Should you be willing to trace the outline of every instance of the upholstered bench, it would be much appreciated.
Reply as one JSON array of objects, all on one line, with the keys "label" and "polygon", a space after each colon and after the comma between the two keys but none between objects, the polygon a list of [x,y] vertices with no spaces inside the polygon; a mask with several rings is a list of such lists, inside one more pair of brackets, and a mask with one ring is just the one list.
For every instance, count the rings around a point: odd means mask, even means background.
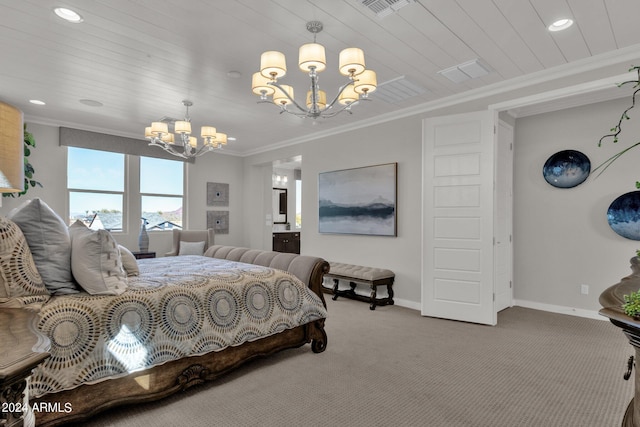
[{"label": "upholstered bench", "polygon": [[[339,296],[343,296],[363,301],[370,302],[370,309],[375,310],[376,305],[394,305],[392,287],[395,277],[394,272],[390,270],[335,262],[329,262],[330,266],[329,272],[325,276],[333,279],[334,284],[332,292],[333,294],[332,300],[336,300]],[[369,297],[355,293],[357,282],[369,284],[371,288],[371,292]],[[388,294],[387,298],[377,298],[377,286],[386,285]],[[349,281],[350,289],[344,290],[339,290],[339,280]]]}]

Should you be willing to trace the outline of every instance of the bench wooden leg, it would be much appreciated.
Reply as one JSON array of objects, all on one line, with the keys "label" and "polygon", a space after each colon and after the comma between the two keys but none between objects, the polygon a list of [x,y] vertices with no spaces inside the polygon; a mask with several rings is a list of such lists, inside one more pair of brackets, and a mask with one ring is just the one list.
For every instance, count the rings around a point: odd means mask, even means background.
[{"label": "bench wooden leg", "polygon": [[332,300],[337,300],[338,296],[339,279],[335,279],[334,277],[333,282],[334,282],[333,291],[333,295]]},{"label": "bench wooden leg", "polygon": [[393,305],[394,303],[393,299],[394,293],[392,287],[392,283],[391,283],[387,285],[388,295],[388,303],[389,305]]},{"label": "bench wooden leg", "polygon": [[377,286],[372,284],[371,286],[370,303],[370,310],[375,310],[376,304],[377,290]]}]

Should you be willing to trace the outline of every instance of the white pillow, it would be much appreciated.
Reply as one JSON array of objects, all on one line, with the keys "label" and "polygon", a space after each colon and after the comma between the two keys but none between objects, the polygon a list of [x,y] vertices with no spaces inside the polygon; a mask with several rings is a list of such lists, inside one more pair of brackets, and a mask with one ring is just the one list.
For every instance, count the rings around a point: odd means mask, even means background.
[{"label": "white pillow", "polygon": [[180,241],[179,246],[179,255],[203,255],[204,251],[205,241],[197,242],[190,242]]},{"label": "white pillow", "polygon": [[118,245],[121,257],[122,264],[127,276],[139,276],[139,268],[135,257],[132,252],[122,245]]},{"label": "white pillow", "polygon": [[74,277],[83,289],[91,295],[118,295],[124,292],[127,287],[126,273],[123,268],[118,244],[110,233],[105,230],[90,230],[80,221],[76,221],[69,229],[71,237],[71,266]]}]

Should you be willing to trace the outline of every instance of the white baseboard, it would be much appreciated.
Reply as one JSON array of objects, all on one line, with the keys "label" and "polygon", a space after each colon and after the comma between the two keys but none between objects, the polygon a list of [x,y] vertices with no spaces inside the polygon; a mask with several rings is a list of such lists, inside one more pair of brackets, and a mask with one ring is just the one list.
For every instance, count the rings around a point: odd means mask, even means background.
[{"label": "white baseboard", "polygon": [[394,298],[394,305],[401,306],[407,308],[416,310],[420,311],[421,309],[421,304],[418,302],[402,299]]},{"label": "white baseboard", "polygon": [[[580,309],[572,307],[549,304],[531,301],[513,299],[513,306],[518,306],[537,310],[569,315],[599,320],[608,321],[606,317],[601,315],[596,311],[592,310]],[[422,310],[421,303],[409,300],[394,298],[394,305],[420,311]]]},{"label": "white baseboard", "polygon": [[513,305],[522,307],[551,312],[599,320],[608,321],[608,318],[601,315],[596,311],[564,306],[555,305],[523,300],[519,300],[513,299]]}]

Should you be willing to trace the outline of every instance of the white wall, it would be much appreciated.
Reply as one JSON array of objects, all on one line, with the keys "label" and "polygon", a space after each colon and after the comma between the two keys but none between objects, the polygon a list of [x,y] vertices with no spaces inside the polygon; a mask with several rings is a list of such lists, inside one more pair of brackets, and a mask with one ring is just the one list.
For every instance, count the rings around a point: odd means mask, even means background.
[{"label": "white wall", "polygon": [[[547,184],[542,175],[542,168],[548,157],[561,150],[570,149],[581,151],[589,157],[593,168],[621,149],[640,140],[640,118],[623,122],[624,132],[616,145],[608,142],[598,149],[598,140],[616,124],[622,111],[628,106],[630,99],[617,100],[518,119],[515,126],[514,161],[514,287],[516,300],[590,310],[599,310],[598,296],[602,291],[630,273],[628,261],[640,247],[640,243],[623,238],[612,231],[607,222],[607,210],[612,201],[624,193],[635,190],[635,181],[640,179],[639,150],[629,152],[597,179],[594,173],[584,183],[571,189],[558,189]],[[580,284],[589,284],[589,295],[581,295]]]},{"label": "white wall", "polygon": [[[217,234],[215,238],[215,244],[242,246],[244,241],[244,228],[242,222],[244,175],[242,158],[235,156],[225,155],[220,151],[214,151],[197,158],[195,164],[187,164],[187,190],[188,200],[186,208],[187,212],[186,216],[188,229],[206,229],[207,211],[229,211],[229,234]],[[229,207],[212,207],[206,205],[206,182],[229,183]]]},{"label": "white wall", "polygon": [[[187,229],[202,229],[206,227],[206,210],[230,210],[230,234],[216,236],[216,244],[241,245],[244,239],[244,229],[241,217],[243,209],[243,187],[244,181],[243,160],[236,156],[230,156],[217,152],[206,154],[197,160],[195,164],[188,164],[186,176],[187,204],[185,216]],[[45,201],[51,208],[64,218],[67,211],[66,174],[66,147],[59,145],[59,127],[28,123],[26,129],[35,135],[36,147],[29,158],[35,169],[34,178],[43,184],[43,188],[31,188],[26,195],[18,198],[4,197],[0,209],[0,214],[5,215],[12,209],[32,198],[38,197]],[[230,206],[226,208],[214,208],[206,206],[206,182],[221,182],[230,184]],[[114,234],[117,241],[132,250],[138,250],[138,236],[140,221],[136,218],[128,218],[128,232]],[[150,232],[150,251],[156,251],[159,257],[171,249],[171,232]],[[139,206],[137,202],[131,200],[130,205]]]},{"label": "white wall", "polygon": [[[411,117],[336,135],[246,158],[245,170],[249,170],[246,199],[260,199],[260,173],[251,173],[252,169],[259,169],[264,165],[270,165],[273,160],[284,159],[298,155],[302,155],[302,217],[301,252],[308,255],[320,256],[328,260],[392,269],[396,275],[396,281],[394,285],[395,299],[402,304],[418,308],[420,299],[421,195],[421,118]],[[322,172],[387,163],[398,162],[397,237],[366,236],[325,234],[318,233],[318,174]],[[264,208],[264,212],[256,213],[251,209],[246,209],[246,223],[264,235],[265,224],[264,215],[269,212],[270,206]],[[261,239],[255,238],[249,242],[255,245]],[[261,249],[270,249],[270,242]]]}]

